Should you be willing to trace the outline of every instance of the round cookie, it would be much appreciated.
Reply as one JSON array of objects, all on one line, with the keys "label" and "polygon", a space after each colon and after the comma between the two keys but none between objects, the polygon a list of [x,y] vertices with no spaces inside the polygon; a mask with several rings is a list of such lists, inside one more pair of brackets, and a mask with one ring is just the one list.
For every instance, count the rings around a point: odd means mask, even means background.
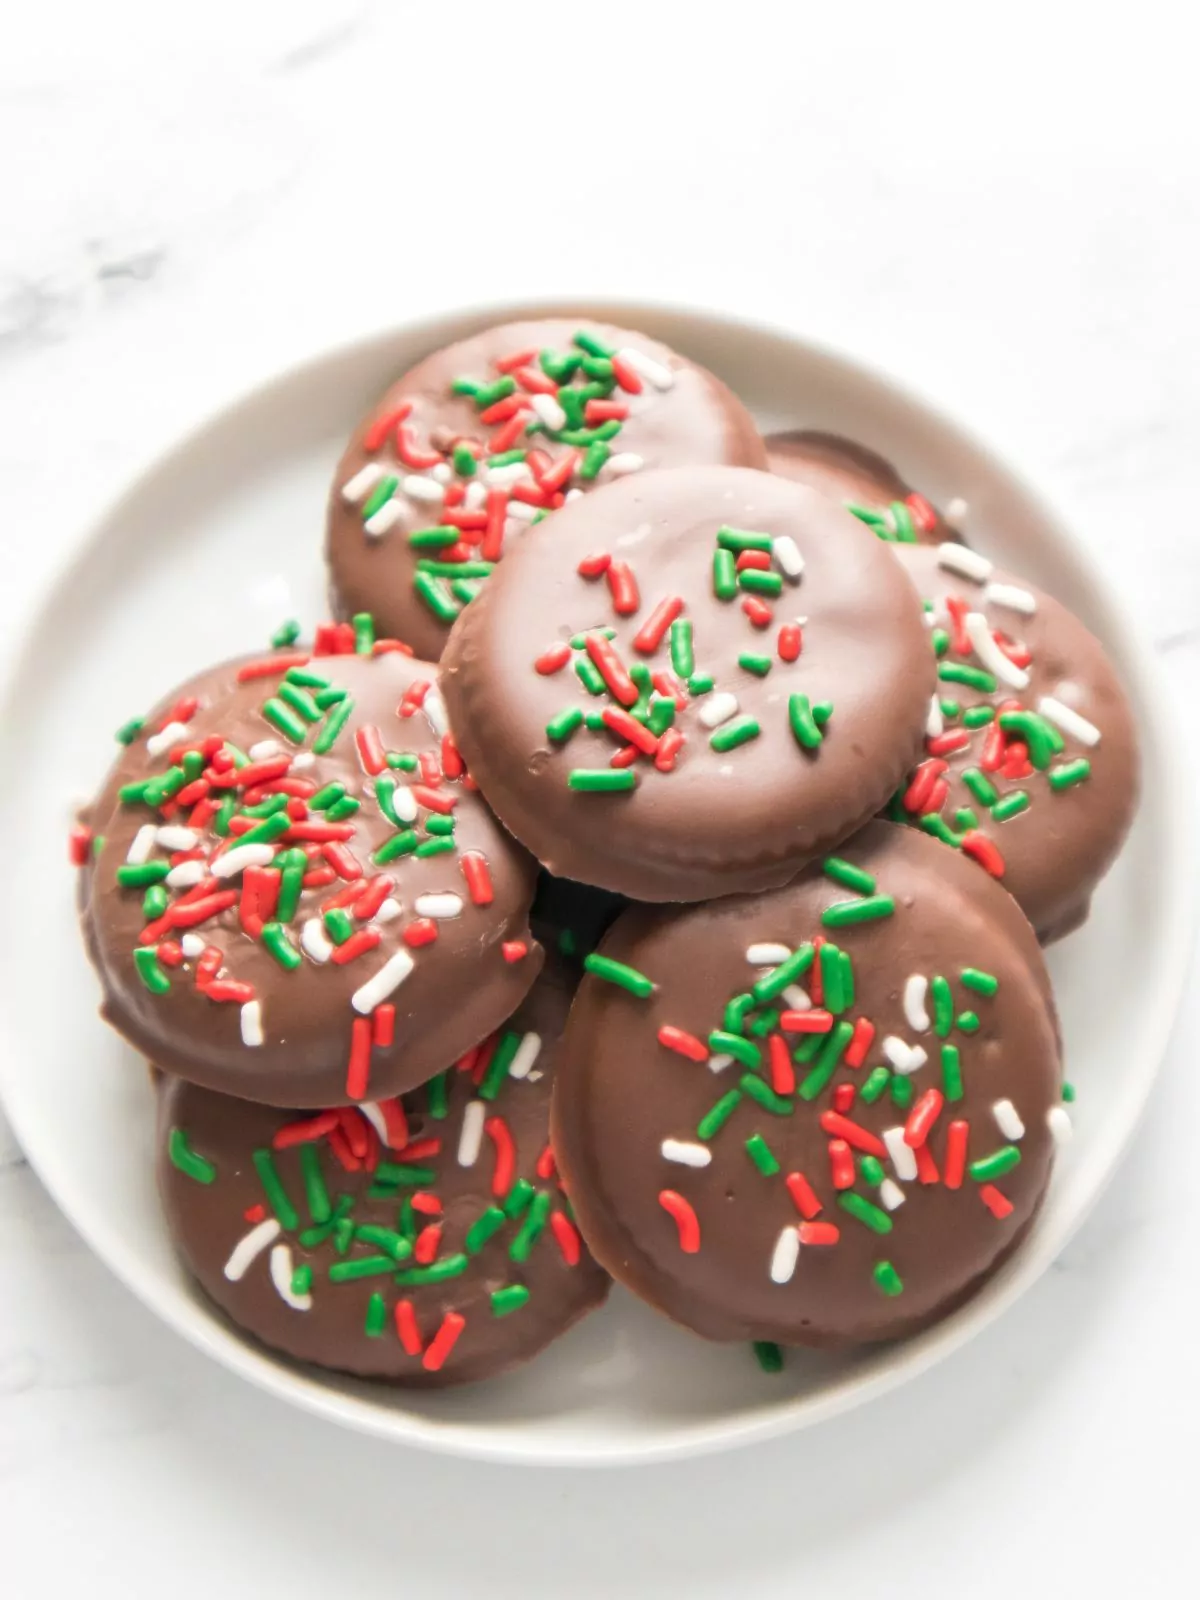
[{"label": "round cookie", "polygon": [[713,463],[765,467],[767,456],[752,419],[737,397],[711,374],[646,335],[593,321],[552,319],[495,326],[431,354],[395,384],[356,431],[335,473],[329,501],[327,551],[334,608],[344,614],[370,608],[385,629],[408,641],[425,659],[439,660],[451,623],[497,561],[512,549],[532,522],[573,496],[644,468]]},{"label": "round cookie", "polygon": [[805,484],[851,509],[885,541],[904,543],[937,543],[954,536],[937,507],[913,489],[885,457],[842,435],[813,430],[797,429],[776,432],[765,437],[770,471],[796,482]]},{"label": "round cookie", "polygon": [[443,1068],[511,1012],[535,979],[543,955],[527,927],[536,866],[501,828],[467,776],[448,728],[431,667],[371,639],[368,620],[358,620],[362,654],[340,652],[346,636],[326,629],[316,648],[280,651],[193,679],[191,693],[140,729],[90,813],[95,833],[82,915],[84,934],[104,987],[103,1015],[143,1054],[174,1074],[213,1089],[274,1105],[319,1106],[410,1089]]},{"label": "round cookie", "polygon": [[1074,615],[1050,596],[958,544],[946,543],[937,550],[904,549],[900,557],[924,601],[938,662],[939,684],[929,715],[924,757],[895,798],[890,813],[896,820],[912,821],[968,855],[998,878],[1017,900],[1045,943],[1069,932],[1086,920],[1092,892],[1116,856],[1136,809],[1139,781],[1137,737],[1130,706],[1102,646]]},{"label": "round cookie", "polygon": [[1015,905],[987,876],[915,832],[876,821],[782,890],[687,908],[636,908],[622,916],[593,958],[572,1010],[552,1114],[553,1145],[581,1227],[598,1260],[628,1287],[671,1317],[710,1338],[842,1347],[905,1335],[950,1311],[984,1281],[1023,1236],[1044,1195],[1056,1137],[1070,1131],[1061,1097],[1056,1021],[1037,941]]},{"label": "round cookie", "polygon": [[159,1186],[175,1246],[206,1293],[241,1328],[275,1350],[317,1365],[408,1385],[447,1385],[492,1376],[537,1353],[605,1298],[609,1279],[584,1250],[556,1182],[548,1142],[549,1097],[571,993],[560,972],[542,975],[505,1028],[458,1065],[408,1096],[317,1115],[272,1110],[166,1078],[159,1096]]},{"label": "round cookie", "polygon": [[562,510],[552,527],[529,534],[458,623],[442,663],[442,687],[457,737],[479,784],[503,822],[551,872],[643,900],[693,900],[775,886],[876,811],[918,750],[934,674],[919,610],[909,582],[888,551],[855,519],[810,489],[749,469],[710,467],[639,474]]}]

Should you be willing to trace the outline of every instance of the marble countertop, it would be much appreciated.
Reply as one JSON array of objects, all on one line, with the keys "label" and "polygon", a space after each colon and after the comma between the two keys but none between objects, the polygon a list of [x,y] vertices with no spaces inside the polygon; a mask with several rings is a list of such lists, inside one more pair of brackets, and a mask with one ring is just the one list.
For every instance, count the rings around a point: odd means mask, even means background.
[{"label": "marble countertop", "polygon": [[[445,304],[510,296],[593,292],[704,301],[793,325],[894,371],[976,428],[1058,494],[1152,638],[1177,690],[1181,741],[1200,736],[1200,564],[1188,484],[1200,449],[1200,145],[1189,51],[1173,31],[1178,5],[1146,0],[1135,29],[1081,28],[1077,4],[856,6],[816,12],[743,0],[719,27],[676,5],[453,7],[345,0],[211,0],[203,7],[46,0],[7,22],[0,60],[0,583],[9,617],[25,617],[77,526],[135,467],[197,413],[298,352]],[[86,1584],[91,1597],[308,1596],[342,1588],[438,1596],[782,1595],[1005,1597],[1019,1573],[1029,1594],[1154,1585],[1191,1559],[1190,1488],[1182,1442],[1200,1418],[1200,1377],[1188,1351],[1200,1301],[1190,1215],[1200,1083],[1189,1048],[1200,1005],[1193,991],[1144,1125],[1105,1199],[1053,1271],[1000,1323],[933,1373],[837,1423],[730,1458],[604,1475],[494,1469],[419,1455],[340,1433],[255,1393],[161,1328],[96,1262],[56,1212],[0,1120],[0,1573],[14,1598]]]}]

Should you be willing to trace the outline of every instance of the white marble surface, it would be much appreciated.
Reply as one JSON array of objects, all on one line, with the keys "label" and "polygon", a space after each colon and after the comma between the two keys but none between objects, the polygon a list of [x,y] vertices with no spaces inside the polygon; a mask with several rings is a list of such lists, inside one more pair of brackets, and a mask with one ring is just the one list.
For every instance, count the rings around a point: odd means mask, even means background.
[{"label": "white marble surface", "polygon": [[[7,618],[24,618],[78,524],[137,464],[198,411],[295,353],[437,304],[546,291],[647,294],[752,310],[844,346],[908,378],[1058,490],[1143,618],[1180,692],[1180,739],[1200,735],[1191,675],[1200,665],[1200,576],[1191,485],[1200,442],[1200,130],[1182,6],[1146,0],[1135,10],[1070,4],[769,6],[742,0],[703,23],[700,7],[354,3],[350,0],[176,4],[44,0],[5,17],[0,62],[0,581]],[[162,1329],[97,1265],[61,1220],[0,1122],[0,1588],[16,1597],[86,1588],[94,1598],[404,1592],[424,1596],[688,1595],[1006,1596],[1021,1573],[1031,1594],[1165,1588],[1193,1548],[1186,1440],[1200,1419],[1200,1370],[1192,1356],[1200,1280],[1191,1228],[1200,1083],[1190,1046],[1200,1004],[1190,997],[1150,1113],[1111,1191],[1058,1266],[1018,1308],[966,1351],[907,1389],[826,1428],[728,1459],[602,1476],[492,1470],[407,1453],[338,1433],[248,1390]]]}]

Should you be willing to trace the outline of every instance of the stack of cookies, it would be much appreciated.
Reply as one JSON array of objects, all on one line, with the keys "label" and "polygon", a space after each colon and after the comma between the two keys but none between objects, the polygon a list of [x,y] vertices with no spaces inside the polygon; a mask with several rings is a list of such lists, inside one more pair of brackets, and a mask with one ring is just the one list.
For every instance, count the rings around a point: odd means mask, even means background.
[{"label": "stack of cookies", "polygon": [[119,759],[73,835],[84,935],[104,988],[103,1014],[156,1069],[162,1204],[180,1257],[211,1300],[243,1331],[292,1359],[400,1384],[431,1385],[488,1377],[536,1353],[604,1299],[612,1277],[680,1324],[714,1340],[751,1341],[769,1369],[787,1346],[850,1346],[907,1335],[956,1308],[1017,1248],[1037,1213],[1068,1123],[1055,1004],[1039,945],[1078,926],[1131,821],[1138,784],[1133,718],[1101,646],[1061,604],[978,554],[893,466],[851,440],[809,431],[761,439],[745,406],[709,372],[642,334],[595,323],[547,321],[497,327],[430,356],[389,391],[352,438],[332,483],[326,543],[335,615],[309,638],[287,623],[264,650],[204,671],[119,730]]}]

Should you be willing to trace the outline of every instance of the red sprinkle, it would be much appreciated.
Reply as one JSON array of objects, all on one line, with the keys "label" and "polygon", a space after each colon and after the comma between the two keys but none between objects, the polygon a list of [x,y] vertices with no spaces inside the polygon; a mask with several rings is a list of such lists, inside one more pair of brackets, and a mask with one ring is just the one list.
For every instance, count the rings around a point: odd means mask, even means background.
[{"label": "red sprinkle", "polygon": [[189,928],[199,925],[234,905],[239,897],[235,889],[213,893],[185,905],[181,900],[169,907],[164,919],[171,928]]},{"label": "red sprinkle", "polygon": [[490,427],[508,420],[520,412],[528,409],[528,403],[523,396],[514,393],[499,400],[479,413],[479,420],[483,425]]},{"label": "red sprinkle", "polygon": [[436,1259],[442,1236],[442,1226],[434,1222],[422,1229],[416,1238],[413,1253],[417,1265],[429,1265]]},{"label": "red sprinkle", "polygon": [[680,1248],[685,1253],[697,1253],[700,1247],[700,1226],[695,1211],[686,1199],[676,1191],[665,1189],[658,1194],[659,1203],[675,1222],[678,1230]]},{"label": "red sprinkle", "polygon": [[430,680],[421,679],[414,682],[407,688],[397,708],[397,715],[404,719],[411,718],[422,705],[432,686]]},{"label": "red sprinkle", "polygon": [[835,1087],[833,1095],[833,1110],[844,1115],[849,1113],[853,1106],[857,1097],[857,1092],[854,1085],[844,1081]]},{"label": "red sprinkle", "polygon": [[580,459],[580,452],[572,448],[556,461],[554,465],[542,474],[539,481],[544,491],[549,494],[556,494],[566,486]]},{"label": "red sprinkle", "polygon": [[846,1190],[853,1186],[856,1177],[853,1156],[849,1144],[843,1139],[835,1138],[830,1140],[828,1148],[832,1181],[835,1188],[839,1190]]},{"label": "red sprinkle", "polygon": [[915,1149],[924,1144],[944,1105],[944,1095],[940,1090],[931,1087],[925,1091],[912,1108],[904,1128],[904,1142],[911,1148]]},{"label": "red sprinkle", "polygon": [[1014,1209],[1013,1203],[997,1188],[991,1184],[985,1184],[980,1187],[979,1194],[980,1198],[995,1218],[1002,1220],[1011,1214]]},{"label": "red sprinkle", "polygon": [[253,985],[238,980],[213,980],[206,985],[203,991],[210,1000],[220,1003],[246,1003],[254,998],[255,992]]},{"label": "red sprinkle", "polygon": [[419,948],[436,941],[439,935],[436,921],[428,918],[415,918],[406,925],[401,936],[405,944],[412,948]]},{"label": "red sprinkle", "polygon": [[87,861],[93,836],[91,829],[83,826],[78,826],[71,829],[69,836],[69,860],[73,866],[82,867]]},{"label": "red sprinkle", "polygon": [[614,697],[627,708],[635,704],[638,698],[638,691],[618,653],[610,641],[600,633],[587,633],[586,638],[586,650]]},{"label": "red sprinkle", "polygon": [[795,1089],[795,1072],[786,1040],[778,1033],[772,1033],[768,1038],[769,1063],[772,1088],[776,1094],[786,1096],[792,1094]]},{"label": "red sprinkle", "polygon": [[924,1185],[936,1184],[941,1180],[935,1159],[927,1142],[916,1148],[914,1153],[918,1172],[919,1181]]},{"label": "red sprinkle", "polygon": [[544,1181],[550,1181],[556,1174],[556,1164],[553,1150],[551,1145],[547,1143],[538,1158],[535,1170],[537,1176]]},{"label": "red sprinkle", "polygon": [[386,764],[386,756],[378,728],[373,725],[364,725],[357,728],[355,737],[361,763],[365,771],[371,775],[377,775],[383,771]]},{"label": "red sprinkle", "polygon": [[271,1141],[273,1149],[282,1149],[324,1138],[338,1125],[339,1119],[336,1111],[324,1111],[312,1117],[285,1124],[276,1131]]},{"label": "red sprinkle", "polygon": [[839,1241],[840,1231],[836,1224],[828,1223],[810,1223],[801,1224],[798,1231],[802,1245],[831,1246]]},{"label": "red sprinkle", "polygon": [[394,886],[394,879],[387,874],[380,874],[371,880],[364,891],[353,903],[353,913],[357,919],[366,922],[377,913]]},{"label": "red sprinkle", "polygon": [[422,1364],[425,1370],[433,1372],[440,1370],[451,1352],[465,1325],[465,1319],[461,1314],[454,1312],[446,1312],[438,1331],[424,1353]]},{"label": "red sprinkle", "polygon": [[966,620],[969,610],[968,604],[960,597],[948,594],[945,599],[946,608],[951,621],[951,647],[954,653],[963,656],[971,655],[972,650],[970,639],[966,629]]},{"label": "red sprinkle", "polygon": [[184,958],[181,946],[173,940],[163,940],[157,947],[157,954],[160,961],[166,966],[176,968],[182,966]]},{"label": "red sprinkle", "polygon": [[458,802],[458,796],[454,794],[445,794],[425,785],[414,785],[411,792],[421,806],[441,814],[450,814]]},{"label": "red sprinkle", "polygon": [[696,1062],[708,1061],[709,1051],[707,1045],[698,1037],[672,1025],[662,1025],[658,1031],[657,1038],[661,1045]]},{"label": "red sprinkle", "polygon": [[566,1265],[573,1267],[579,1264],[582,1252],[581,1240],[578,1230],[569,1218],[562,1211],[554,1211],[551,1216],[551,1228]]},{"label": "red sprinkle", "polygon": [[508,964],[514,964],[528,956],[528,945],[523,941],[504,941],[501,946],[502,957]]},{"label": "red sprinkle", "polygon": [[637,746],[628,744],[611,757],[609,765],[614,768],[626,768],[632,766],[636,761],[640,753]]},{"label": "red sprinkle", "polygon": [[[779,1026],[785,1033],[824,1033],[832,1030],[834,1019],[832,1014],[818,1007],[805,1011],[784,1010],[780,1015]],[[814,961],[814,969],[819,965]]]},{"label": "red sprinkle", "polygon": [[352,881],[362,877],[362,869],[356,857],[342,842],[328,842],[323,845],[322,853],[325,859],[343,880]]},{"label": "red sprinkle", "polygon": [[622,617],[636,613],[640,605],[640,594],[633,570],[624,560],[610,560],[606,575],[615,612]]},{"label": "red sprinkle", "polygon": [[396,1303],[394,1311],[395,1325],[398,1339],[407,1354],[414,1357],[422,1354],[423,1346],[412,1301],[403,1298]]},{"label": "red sprinkle", "polygon": [[246,1208],[243,1214],[243,1220],[252,1224],[258,1224],[266,1219],[267,1214],[265,1204],[257,1203]]},{"label": "red sprinkle", "polygon": [[532,418],[529,412],[523,409],[517,412],[492,434],[488,441],[489,454],[502,454],[514,447]]},{"label": "red sprinkle", "polygon": [[605,574],[611,565],[612,558],[610,554],[601,552],[583,558],[578,564],[577,573],[586,579],[593,580]]},{"label": "red sprinkle", "polygon": [[406,1162],[418,1162],[439,1155],[441,1151],[442,1143],[441,1138],[427,1138],[407,1145],[396,1152],[397,1159]]},{"label": "red sprinkle", "polygon": [[363,448],[368,453],[374,453],[379,450],[390,432],[412,412],[412,401],[404,401],[397,407],[381,414],[369,427],[363,439]]},{"label": "red sprinkle", "polygon": [[372,1026],[369,1017],[355,1017],[352,1022],[350,1050],[347,1070],[346,1091],[350,1100],[360,1100],[366,1097],[369,1074],[372,1037]]},{"label": "red sprinkle", "polygon": [[404,422],[400,421],[395,430],[395,446],[398,457],[407,466],[416,471],[424,471],[440,464],[442,458],[438,452],[420,450],[410,429],[405,426]]},{"label": "red sprinkle", "polygon": [[937,736],[926,739],[926,749],[929,755],[939,757],[951,754],[968,747],[970,742],[969,733],[963,728],[948,730]]},{"label": "red sprinkle", "polygon": [[671,772],[674,768],[676,756],[685,742],[685,737],[681,731],[674,727],[668,727],[659,738],[657,752],[654,759],[655,768],[663,773]]},{"label": "red sprinkle", "polygon": [[281,675],[291,669],[301,667],[310,660],[309,651],[282,653],[272,657],[260,659],[245,663],[238,668],[236,675],[237,681],[244,682],[270,676]]},{"label": "red sprinkle", "polygon": [[570,661],[572,652],[568,644],[563,643],[554,646],[547,650],[534,661],[535,670],[541,675],[548,676],[558,672]]},{"label": "red sprinkle", "polygon": [[461,777],[465,771],[465,764],[452,733],[448,732],[442,736],[440,751],[442,773],[448,779],[452,780]]},{"label": "red sprinkle", "polygon": [[822,1129],[839,1141],[844,1141],[847,1145],[864,1153],[882,1158],[887,1156],[886,1146],[877,1136],[845,1116],[835,1111],[828,1111],[821,1114],[819,1121]]},{"label": "red sprinkle", "polygon": [[215,946],[207,946],[198,958],[194,978],[196,988],[204,992],[217,975],[223,963],[224,956],[222,950]]},{"label": "red sprinkle", "polygon": [[955,1120],[948,1125],[943,1180],[948,1189],[956,1190],[961,1187],[965,1172],[969,1133],[969,1123],[964,1120]]},{"label": "red sprinkle", "polygon": [[477,906],[485,906],[493,903],[494,891],[489,868],[485,857],[480,852],[468,851],[460,856],[460,867],[473,904]]},{"label": "red sprinkle", "polygon": [[641,393],[643,389],[643,384],[639,375],[618,353],[611,357],[614,377],[621,388],[629,393]]},{"label": "red sprinkle", "polygon": [[755,627],[766,628],[772,623],[774,615],[772,608],[758,596],[745,596],[741,602],[743,611]]},{"label": "red sprinkle", "polygon": [[844,1065],[853,1069],[861,1068],[875,1036],[875,1025],[867,1019],[859,1017],[855,1022],[853,1032],[843,1058]]},{"label": "red sprinkle", "polygon": [[592,398],[585,403],[584,420],[589,427],[611,420],[625,420],[629,414],[629,407],[621,402]]},{"label": "red sprinkle", "polygon": [[994,842],[978,830],[969,830],[961,839],[962,852],[977,861],[989,874],[998,879],[1004,877],[1005,867],[1003,856]]},{"label": "red sprinkle", "polygon": [[492,1181],[492,1192],[495,1197],[502,1198],[507,1195],[514,1181],[516,1152],[514,1140],[506,1122],[501,1116],[492,1116],[485,1121],[484,1130],[495,1146],[495,1164]]},{"label": "red sprinkle", "polygon": [[[373,1045],[377,1048],[389,1048],[394,1041],[395,1023],[395,1005],[388,1003],[378,1005],[373,1014]],[[403,1120],[403,1112],[398,1100],[391,1103],[398,1108]],[[393,1142],[389,1129],[389,1146]],[[400,1144],[405,1141],[401,1137]]]},{"label": "red sprinkle", "polygon": [[480,549],[483,558],[493,562],[499,560],[502,552],[508,496],[503,490],[491,489],[487,493],[486,507],[487,521]]},{"label": "red sprinkle", "polygon": [[512,373],[522,389],[530,393],[556,393],[557,386],[552,379],[535,367],[527,365]]},{"label": "red sprinkle", "polygon": [[659,602],[632,640],[633,648],[641,653],[652,654],[657,650],[672,623],[682,612],[684,603],[681,597],[669,597]]},{"label": "red sprinkle", "polygon": [[738,572],[749,569],[758,570],[771,570],[771,554],[766,551],[748,549],[741,552],[737,558],[735,568]]},{"label": "red sprinkle", "polygon": [[930,758],[918,765],[902,798],[903,807],[912,814],[919,814],[925,811],[932,789],[938,778],[948,770],[948,763],[942,760]]},{"label": "red sprinkle", "polygon": [[331,1131],[328,1137],[329,1148],[344,1169],[348,1171],[356,1171],[361,1170],[362,1164],[354,1154],[340,1125]]},{"label": "red sprinkle", "polygon": [[604,709],[601,714],[605,725],[635,748],[635,752],[652,756],[657,752],[659,739],[651,730],[624,710],[610,707]]},{"label": "red sprinkle", "polygon": [[806,1177],[799,1170],[786,1175],[785,1182],[792,1199],[798,1211],[803,1218],[810,1220],[818,1215],[822,1209],[822,1205]]},{"label": "red sprinkle", "polygon": [[441,1215],[443,1211],[442,1201],[434,1194],[422,1191],[417,1191],[411,1196],[412,1209],[420,1215]]},{"label": "red sprinkle", "polygon": [[798,623],[783,624],[779,630],[777,648],[780,659],[786,662],[794,662],[801,655],[803,640],[802,629]]},{"label": "red sprinkle", "polygon": [[510,374],[518,368],[527,366],[537,359],[538,351],[536,347],[530,347],[501,358],[494,358],[492,364],[499,373]]}]

